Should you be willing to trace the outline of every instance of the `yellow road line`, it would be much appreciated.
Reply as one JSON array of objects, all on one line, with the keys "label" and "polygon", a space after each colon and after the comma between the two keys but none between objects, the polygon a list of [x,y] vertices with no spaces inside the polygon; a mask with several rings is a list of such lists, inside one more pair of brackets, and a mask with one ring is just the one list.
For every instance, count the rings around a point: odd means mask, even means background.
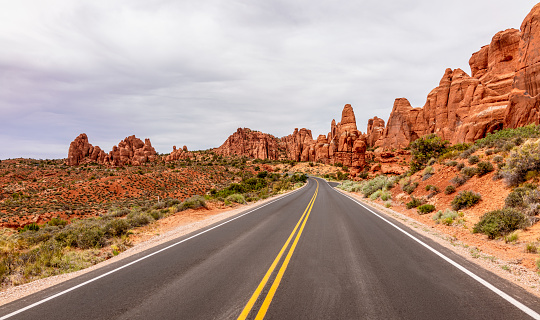
[{"label": "yellow road line", "polygon": [[[262,320],[264,317],[271,303],[277,289],[280,283],[284,273],[286,269],[293,254],[300,237],[311,212],[314,202],[313,201],[298,233],[276,277],[255,319],[258,320]],[[318,192],[318,187],[315,194],[315,198]]]},{"label": "yellow road line", "polygon": [[[302,224],[301,228],[284,262],[285,268],[282,266],[278,274],[282,274],[276,286],[276,280],[271,288],[271,292],[273,288],[272,296],[268,302],[268,294],[263,304],[267,302],[267,309],[278,286],[282,276],[286,268],[285,262],[288,264],[300,235],[301,234],[312,208],[318,192],[319,184],[317,180],[317,187],[315,192],[298,222],[282,248],[270,267],[240,315],[237,319],[242,320],[246,319],[265,286],[278,263],[301,223]],[[256,318],[259,319],[259,313]],[[262,316],[266,313],[266,309]]]}]

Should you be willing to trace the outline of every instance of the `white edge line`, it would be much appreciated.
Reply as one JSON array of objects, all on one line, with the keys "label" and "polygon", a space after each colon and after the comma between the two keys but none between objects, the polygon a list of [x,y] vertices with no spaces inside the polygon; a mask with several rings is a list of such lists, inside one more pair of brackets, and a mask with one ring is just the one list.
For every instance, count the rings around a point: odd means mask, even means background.
[{"label": "white edge line", "polygon": [[414,236],[380,215],[367,206],[357,200],[346,194],[340,191],[334,190],[339,193],[340,193],[358,204],[392,226],[406,235],[443,259],[478,282],[486,287],[495,293],[515,306],[534,319],[540,320],[540,314],[531,309],[507,294],[488,282],[467,269],[430,246]]},{"label": "white edge line", "polygon": [[244,213],[238,216],[217,225],[180,241],[172,244],[166,247],[124,265],[77,285],[34,303],[4,316],[0,317],[0,320],[8,319],[18,314],[28,310],[65,294],[100,279],[125,268],[148,258],[194,238],[242,217],[262,208],[275,202],[283,199],[299,191],[302,187],[290,193]]}]

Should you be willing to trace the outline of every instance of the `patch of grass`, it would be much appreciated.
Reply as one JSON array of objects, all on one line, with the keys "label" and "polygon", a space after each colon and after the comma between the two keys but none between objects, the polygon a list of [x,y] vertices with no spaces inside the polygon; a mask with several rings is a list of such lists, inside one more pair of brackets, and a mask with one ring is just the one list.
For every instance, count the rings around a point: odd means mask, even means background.
[{"label": "patch of grass", "polygon": [[538,245],[537,247],[536,243],[527,243],[526,245],[525,252],[530,253],[536,254],[538,251]]},{"label": "patch of grass", "polygon": [[516,242],[519,238],[519,235],[517,231],[514,231],[508,235],[504,236],[504,239],[506,243]]},{"label": "patch of grass", "polygon": [[452,200],[451,205],[453,210],[458,210],[471,207],[478,203],[481,199],[481,195],[479,193],[475,193],[471,191],[465,190],[467,191],[462,191]]},{"label": "patch of grass", "polygon": [[526,227],[528,224],[528,220],[524,214],[517,210],[512,208],[506,208],[502,209],[496,210],[487,213],[482,216],[480,221],[474,226],[473,231],[475,233],[484,233],[491,239],[505,235],[515,230]]}]

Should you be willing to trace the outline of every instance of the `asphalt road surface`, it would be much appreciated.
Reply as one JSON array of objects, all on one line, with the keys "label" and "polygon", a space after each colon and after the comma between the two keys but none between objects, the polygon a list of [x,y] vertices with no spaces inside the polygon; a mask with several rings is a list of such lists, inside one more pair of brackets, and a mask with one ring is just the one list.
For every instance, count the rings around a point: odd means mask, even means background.
[{"label": "asphalt road surface", "polygon": [[540,299],[487,271],[481,269],[401,224],[359,204],[334,189],[325,180],[310,178],[307,186],[272,202],[209,227],[1,307],[0,319],[270,319],[540,319]]}]

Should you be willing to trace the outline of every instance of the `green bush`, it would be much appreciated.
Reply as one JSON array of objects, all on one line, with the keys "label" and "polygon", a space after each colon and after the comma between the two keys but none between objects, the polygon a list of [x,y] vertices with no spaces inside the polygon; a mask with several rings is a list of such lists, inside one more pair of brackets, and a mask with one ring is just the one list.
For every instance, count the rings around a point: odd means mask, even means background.
[{"label": "green bush", "polygon": [[468,163],[472,165],[473,165],[479,162],[480,160],[478,156],[476,155],[472,155],[468,157]]},{"label": "green bush", "polygon": [[433,176],[434,172],[433,167],[431,166],[427,166],[424,170],[422,180],[426,180],[432,176]]},{"label": "green bush", "polygon": [[455,166],[459,163],[457,161],[453,160],[449,161],[444,164],[447,166]]},{"label": "green bush", "polygon": [[428,161],[432,158],[437,158],[441,155],[445,153],[447,149],[448,141],[442,141],[440,137],[435,134],[430,134],[413,141],[409,144],[412,156],[410,167],[411,172],[415,172],[418,171],[425,166]]},{"label": "green bush", "polygon": [[419,214],[425,214],[433,212],[435,210],[435,206],[431,204],[424,204],[417,207],[417,209]]},{"label": "green bush", "polygon": [[477,168],[476,172],[478,176],[482,176],[490,172],[494,171],[494,168],[492,164],[488,161],[482,161],[477,164]]},{"label": "green bush", "polygon": [[23,228],[19,229],[19,233],[25,232],[28,231],[39,231],[40,227],[35,223],[32,223],[25,225]]},{"label": "green bush", "polygon": [[431,218],[437,223],[441,223],[447,225],[452,225],[455,219],[457,219],[459,215],[458,212],[451,210],[447,208],[444,212],[440,210]]},{"label": "green bush", "polygon": [[381,198],[381,200],[386,201],[391,199],[391,192],[387,191],[382,191],[380,196]]},{"label": "green bush", "polygon": [[456,165],[456,169],[459,171],[461,171],[465,166],[466,165],[462,162],[460,162]]},{"label": "green bush", "polygon": [[518,210],[511,208],[506,208],[502,209],[496,210],[487,213],[482,216],[480,221],[474,226],[473,231],[475,233],[484,233],[491,239],[505,235],[515,230],[526,227],[528,224],[528,220],[526,216]]},{"label": "green bush", "polygon": [[384,175],[380,175],[370,180],[362,182],[362,187],[361,191],[366,198],[370,196],[374,193],[379,190],[386,190],[391,189],[394,185],[394,178],[388,177]]},{"label": "green bush", "polygon": [[454,210],[458,210],[471,207],[478,203],[481,199],[481,195],[479,193],[475,193],[467,190],[468,191],[462,191],[452,200],[451,205]]},{"label": "green bush", "polygon": [[226,198],[227,201],[232,202],[238,203],[240,204],[244,204],[247,202],[242,194],[232,194]]},{"label": "green bush", "polygon": [[369,197],[371,200],[375,200],[378,199],[381,194],[382,190],[377,190],[377,191],[370,195]]},{"label": "green bush", "polygon": [[177,206],[177,212],[183,211],[189,209],[196,209],[202,207],[206,207],[206,202],[205,200],[202,196],[196,195],[185,200]]},{"label": "green bush", "polygon": [[469,176],[461,175],[457,175],[449,181],[457,187],[461,186],[467,182],[470,178]]},{"label": "green bush", "polygon": [[526,173],[533,170],[540,171],[540,139],[532,141],[526,141],[523,145],[512,150],[507,159],[506,165],[502,170],[503,177],[508,185],[513,186],[517,185],[525,181]]},{"label": "green bush", "polygon": [[425,190],[428,191],[432,191],[436,193],[440,192],[439,191],[439,190],[436,186],[432,185],[426,185]]},{"label": "green bush", "polygon": [[457,190],[456,189],[453,185],[448,185],[445,189],[445,194],[448,195],[453,193]]},{"label": "green bush", "polygon": [[67,221],[57,217],[53,218],[47,223],[50,226],[62,226],[62,227],[67,225]]},{"label": "green bush", "polygon": [[[533,124],[531,124],[526,126],[513,129],[506,129],[498,131],[494,133],[487,133],[485,138],[480,139],[475,141],[475,145],[479,147],[495,147],[507,141],[511,142],[515,145],[517,141],[520,145],[523,139],[534,138],[540,138],[540,126]],[[513,140],[517,138],[522,140]]]},{"label": "green bush", "polygon": [[418,182],[414,182],[412,183],[410,182],[402,186],[402,190],[408,194],[411,194],[417,188],[418,184]]},{"label": "green bush", "polygon": [[411,197],[411,201],[406,204],[407,209],[415,208],[423,204],[425,202],[422,199],[416,198],[413,196]]},{"label": "green bush", "polygon": [[471,167],[464,167],[460,172],[463,176],[472,177],[476,174],[477,174],[477,168]]},{"label": "green bush", "polygon": [[502,162],[504,158],[502,156],[498,155],[496,156],[494,156],[493,159],[494,162],[497,163],[497,164]]}]

